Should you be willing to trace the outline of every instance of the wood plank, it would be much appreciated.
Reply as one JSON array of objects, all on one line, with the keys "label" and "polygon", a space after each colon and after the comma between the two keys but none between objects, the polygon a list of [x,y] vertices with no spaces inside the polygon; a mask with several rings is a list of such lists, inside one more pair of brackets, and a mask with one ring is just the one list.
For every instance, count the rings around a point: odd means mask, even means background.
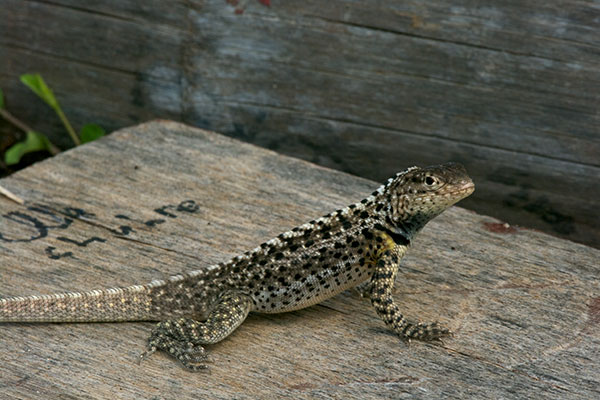
[{"label": "wood plank", "polygon": [[[90,121],[100,122],[110,130],[151,118],[172,118],[378,181],[398,169],[398,160],[419,164],[457,159],[468,163],[483,195],[464,204],[475,210],[585,243],[600,245],[600,216],[594,211],[600,188],[586,183],[600,178],[600,109],[600,49],[593,33],[598,31],[600,10],[594,2],[555,0],[542,4],[502,0],[486,6],[472,0],[390,1],[355,2],[346,0],[291,2],[274,2],[270,8],[251,0],[242,14],[235,14],[233,6],[222,0],[198,2],[141,2],[136,0],[92,2],[7,0],[5,24],[0,25],[0,57],[11,61],[0,65],[0,84],[9,99],[11,110],[43,131],[61,132],[59,120],[15,79],[21,73],[38,69],[57,90],[65,109],[77,126]],[[65,147],[69,142],[64,134],[57,142]]]},{"label": "wood plank", "polygon": [[[407,315],[428,320],[439,319],[456,333],[442,345],[418,343],[404,344],[387,331],[367,302],[351,290],[316,307],[280,315],[251,315],[246,323],[226,341],[211,347],[211,374],[191,374],[163,355],[155,355],[138,366],[134,363],[153,324],[147,323],[93,324],[3,324],[0,345],[0,386],[6,399],[71,397],[80,398],[236,398],[371,398],[394,397],[595,398],[600,394],[598,317],[600,310],[599,251],[534,231],[508,226],[492,218],[454,207],[426,227],[403,262],[395,293]],[[0,185],[28,201],[22,206],[0,197],[0,296],[29,294],[133,284],[220,262],[296,225],[362,198],[376,187],[376,183],[273,153],[217,134],[166,121],[158,121],[119,131],[101,140],[64,153],[0,180]]]}]

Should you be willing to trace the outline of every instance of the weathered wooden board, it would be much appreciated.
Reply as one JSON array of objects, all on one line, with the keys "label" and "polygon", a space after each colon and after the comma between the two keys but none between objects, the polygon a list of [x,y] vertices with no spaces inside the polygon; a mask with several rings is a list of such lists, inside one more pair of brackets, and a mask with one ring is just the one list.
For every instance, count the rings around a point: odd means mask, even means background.
[{"label": "weathered wooden board", "polygon": [[[499,0],[491,4],[470,0],[283,1],[273,0],[269,8],[254,0],[245,2],[244,13],[236,13],[231,0],[158,1],[114,0],[83,2],[72,0],[4,0],[0,12],[0,85],[6,92],[11,110],[40,130],[61,131],[58,119],[17,81],[18,74],[31,71],[41,71],[56,91],[67,112],[78,125],[95,120],[111,129],[158,117],[176,119],[324,165],[381,181],[402,164],[428,164],[452,160],[464,162],[478,182],[479,195],[463,202],[468,208],[600,247],[600,216],[596,205],[600,191],[600,117],[600,8],[595,1],[553,0],[538,2]],[[67,146],[67,135],[56,141]]]},{"label": "weathered wooden board", "polygon": [[[600,267],[600,251],[534,231],[510,227],[494,219],[455,207],[428,224],[403,262],[394,293],[407,315],[427,320],[439,319],[456,333],[442,345],[418,343],[405,344],[387,331],[367,301],[351,290],[314,308],[278,315],[253,315],[226,341],[211,347],[211,373],[190,374],[162,353],[136,365],[152,323],[82,324],[1,324],[0,329],[0,388],[3,399],[44,398],[198,399],[313,398],[329,399],[368,398],[597,398],[600,394]],[[379,184],[277,154],[212,133],[169,122],[152,122],[122,131],[33,166],[0,181],[0,185],[27,201],[22,206],[0,197],[0,297],[133,284],[216,263],[248,249],[296,225],[357,200],[371,192]]]}]

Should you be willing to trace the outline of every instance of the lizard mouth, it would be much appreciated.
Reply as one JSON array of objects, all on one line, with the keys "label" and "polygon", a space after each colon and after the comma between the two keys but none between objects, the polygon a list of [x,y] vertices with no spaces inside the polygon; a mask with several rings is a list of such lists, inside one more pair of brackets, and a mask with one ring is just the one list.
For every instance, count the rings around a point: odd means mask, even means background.
[{"label": "lizard mouth", "polygon": [[458,186],[453,190],[448,193],[448,195],[453,196],[461,195],[464,197],[463,198],[468,196],[469,195],[474,192],[475,187],[472,181],[468,181],[470,182],[465,182]]},{"label": "lizard mouth", "polygon": [[464,183],[460,186],[459,185],[458,191],[474,191],[474,186],[473,182],[469,181]]}]

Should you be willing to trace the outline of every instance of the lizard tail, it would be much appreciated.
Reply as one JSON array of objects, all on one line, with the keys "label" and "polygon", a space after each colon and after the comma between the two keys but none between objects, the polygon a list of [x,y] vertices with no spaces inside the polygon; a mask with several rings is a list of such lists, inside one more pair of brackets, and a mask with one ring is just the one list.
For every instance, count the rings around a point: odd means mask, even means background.
[{"label": "lizard tail", "polygon": [[156,321],[158,316],[152,304],[152,290],[166,284],[166,282],[157,280],[147,285],[139,285],[122,288],[115,288],[89,291],[27,296],[23,297],[13,297],[0,299],[0,322],[67,322],[134,321]]}]

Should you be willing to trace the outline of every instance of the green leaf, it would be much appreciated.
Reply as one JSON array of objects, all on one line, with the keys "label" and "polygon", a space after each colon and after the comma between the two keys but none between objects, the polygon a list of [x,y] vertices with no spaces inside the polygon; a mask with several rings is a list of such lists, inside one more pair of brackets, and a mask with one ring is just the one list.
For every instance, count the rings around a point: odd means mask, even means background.
[{"label": "green leaf", "polygon": [[80,141],[70,123],[61,108],[53,93],[42,78],[40,74],[24,74],[20,76],[21,82],[27,86],[49,105],[53,108],[61,120],[76,146],[79,145]]},{"label": "green leaf", "polygon": [[5,163],[8,165],[18,164],[24,154],[37,151],[45,150],[49,150],[50,144],[49,140],[47,139],[45,135],[32,131],[28,131],[24,140],[13,145],[5,151]]},{"label": "green leaf", "polygon": [[21,82],[27,86],[35,93],[54,109],[57,110],[59,109],[59,105],[53,93],[39,74],[24,74],[20,76]]},{"label": "green leaf", "polygon": [[86,143],[91,142],[105,135],[105,130],[101,126],[91,123],[93,124],[87,124],[83,126],[80,132],[80,138],[82,144]]},{"label": "green leaf", "polygon": [[2,90],[0,88],[0,108],[4,108],[4,98]]}]

